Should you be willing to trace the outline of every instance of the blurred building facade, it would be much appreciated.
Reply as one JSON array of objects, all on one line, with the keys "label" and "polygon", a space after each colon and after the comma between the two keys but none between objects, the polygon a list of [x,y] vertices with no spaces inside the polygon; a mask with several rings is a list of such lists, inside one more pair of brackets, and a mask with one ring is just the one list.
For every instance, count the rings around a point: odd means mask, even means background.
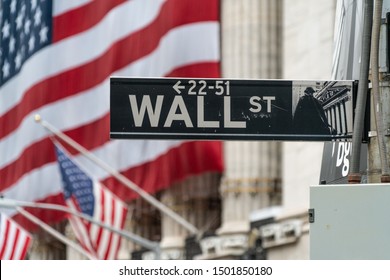
[{"label": "blurred building facade", "polygon": [[[309,207],[309,185],[318,184],[320,172],[323,142],[273,142],[269,141],[233,142],[228,141],[224,143],[225,174],[207,174],[189,179],[155,195],[164,203],[201,230],[203,236],[190,236],[184,228],[139,198],[129,205],[126,229],[152,241],[161,242],[161,259],[309,259],[309,231],[307,211]],[[221,0],[222,78],[257,79],[326,80],[331,78],[334,25],[336,9],[336,0],[294,0]],[[79,254],[46,236],[40,236],[39,241],[35,241],[30,259],[83,259]],[[120,259],[155,259],[156,253],[147,251],[130,241],[122,241]],[[60,229],[71,239],[76,240],[67,225],[59,225]]]}]

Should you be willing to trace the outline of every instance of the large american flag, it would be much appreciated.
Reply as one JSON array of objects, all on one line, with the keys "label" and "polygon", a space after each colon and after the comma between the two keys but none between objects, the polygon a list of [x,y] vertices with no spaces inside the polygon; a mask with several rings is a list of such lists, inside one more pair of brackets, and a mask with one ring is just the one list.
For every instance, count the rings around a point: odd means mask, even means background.
[{"label": "large american flag", "polygon": [[25,259],[26,255],[32,239],[32,236],[25,230],[11,219],[4,214],[0,212],[0,260],[21,260]]},{"label": "large american flag", "polygon": [[[153,193],[189,176],[209,172],[221,172],[223,168],[221,143],[217,142],[143,141],[109,141],[109,76],[198,77],[219,77],[219,2],[215,0],[109,0],[0,0],[1,46],[0,75],[0,192],[6,197],[22,200],[64,204],[60,174],[57,167],[54,149],[50,138],[50,133],[34,122],[34,115],[38,113],[46,120],[115,168],[148,192]],[[136,194],[118,183],[111,175],[87,162],[74,150],[68,148],[75,158],[85,166],[86,170],[125,201],[135,198]],[[65,216],[58,212],[36,209],[28,211],[49,223],[62,220]],[[35,227],[11,210],[15,220],[27,227]]]},{"label": "large american flag", "polygon": [[[56,152],[64,189],[64,194],[67,205],[72,209],[89,216],[100,222],[107,224],[118,230],[123,229],[127,212],[127,205],[123,202],[110,191],[101,185],[99,181],[95,180],[88,175],[75,163],[70,158],[59,144],[55,144]],[[120,236],[98,225],[93,224],[78,217],[70,215],[69,220],[77,238],[84,248],[98,259],[116,259],[119,249],[121,240]]]}]

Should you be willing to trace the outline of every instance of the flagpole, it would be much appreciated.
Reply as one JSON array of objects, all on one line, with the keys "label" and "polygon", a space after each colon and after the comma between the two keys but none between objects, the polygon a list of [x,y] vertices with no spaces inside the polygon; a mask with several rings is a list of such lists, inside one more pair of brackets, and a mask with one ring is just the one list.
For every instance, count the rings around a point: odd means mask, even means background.
[{"label": "flagpole", "polygon": [[154,251],[159,256],[159,244],[143,238],[130,232],[128,232],[115,228],[108,224],[102,222],[82,213],[76,211],[67,207],[61,205],[45,203],[40,203],[14,200],[2,198],[0,200],[0,207],[16,208],[17,209],[21,207],[34,208],[53,210],[67,213],[88,221],[102,227],[119,235],[125,238],[138,244],[147,249]]},{"label": "flagpole", "polygon": [[16,209],[19,213],[32,222],[38,225],[47,232],[51,235],[64,243],[78,252],[85,256],[89,259],[92,260],[96,260],[96,257],[95,257],[84,250],[78,245],[57,231],[52,228],[48,225],[33,215],[26,211],[22,208],[20,207],[16,207]]},{"label": "flagpole", "polygon": [[49,131],[64,141],[82,154],[94,163],[96,164],[106,171],[114,177],[120,182],[130,189],[135,192],[148,202],[168,216],[180,224],[193,234],[199,235],[200,231],[193,225],[186,220],[171,209],[162,203],[131,181],[116,170],[100,159],[93,154],[75,141],[66,135],[46,121],[41,119],[40,115],[36,114],[35,117],[35,121],[40,124]]}]

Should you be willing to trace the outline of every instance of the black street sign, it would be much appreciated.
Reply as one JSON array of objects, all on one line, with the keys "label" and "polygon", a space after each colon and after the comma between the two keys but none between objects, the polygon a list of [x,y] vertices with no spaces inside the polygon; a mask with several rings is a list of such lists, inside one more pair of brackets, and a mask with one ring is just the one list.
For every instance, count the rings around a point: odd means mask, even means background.
[{"label": "black street sign", "polygon": [[355,81],[308,81],[262,80],[197,79],[179,78],[119,78],[113,77],[110,82],[110,137],[128,139],[208,139],[231,140],[285,140],[318,141],[352,138],[353,111],[353,102],[352,97],[357,85]]}]

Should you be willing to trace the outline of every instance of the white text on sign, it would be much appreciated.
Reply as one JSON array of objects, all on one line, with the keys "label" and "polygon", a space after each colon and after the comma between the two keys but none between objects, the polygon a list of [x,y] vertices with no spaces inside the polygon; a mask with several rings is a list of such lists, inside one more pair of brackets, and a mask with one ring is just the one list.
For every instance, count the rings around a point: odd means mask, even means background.
[{"label": "white text on sign", "polygon": [[[215,83],[208,85],[206,81],[202,80],[197,81],[193,80],[189,80],[187,85],[177,81],[172,87],[177,94],[173,97],[173,101],[169,100],[164,102],[164,95],[157,95],[154,105],[150,95],[143,95],[140,104],[137,103],[136,95],[129,95],[130,106],[134,122],[135,127],[142,127],[146,125],[144,121],[147,113],[151,127],[158,127],[160,123],[161,114],[163,106],[169,106],[169,111],[164,122],[163,127],[171,127],[174,121],[182,121],[187,128],[193,128],[195,123],[197,128],[221,128],[221,122],[223,128],[246,128],[246,121],[232,120],[231,113],[231,106],[230,85],[229,81],[215,81]],[[223,106],[223,119],[219,120],[205,120],[205,110],[215,110],[215,108],[206,108],[205,96],[211,92],[222,98]],[[251,96],[249,99],[248,110],[253,113],[259,113],[261,112],[272,113],[272,102],[276,100],[276,96]],[[191,119],[183,94],[185,91],[189,97],[196,95],[197,115],[196,122]]]}]

